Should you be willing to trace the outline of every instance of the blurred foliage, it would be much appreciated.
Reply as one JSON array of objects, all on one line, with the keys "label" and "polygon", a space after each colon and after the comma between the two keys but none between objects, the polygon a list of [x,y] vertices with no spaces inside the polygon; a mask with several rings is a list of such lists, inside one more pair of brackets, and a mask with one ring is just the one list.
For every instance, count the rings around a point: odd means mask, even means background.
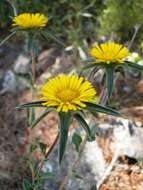
[{"label": "blurred foliage", "polygon": [[66,41],[68,45],[73,45],[76,47],[83,46],[83,41],[92,42],[101,38],[101,40],[103,35],[108,38],[112,38],[119,41],[125,42],[131,39],[134,32],[135,26],[141,26],[137,35],[136,42],[139,43],[139,47],[143,46],[142,40],[143,38],[143,26],[142,28],[143,20],[143,0],[132,0],[128,1],[120,0],[58,0],[54,1],[42,0],[0,0],[0,19],[1,17],[0,26],[1,28],[5,28],[10,25],[11,21],[11,17],[13,17],[13,12],[12,8],[8,2],[14,3],[18,13],[27,12],[39,12],[43,13],[49,17],[49,21],[48,26],[49,30],[65,41]]},{"label": "blurred foliage", "polygon": [[[99,15],[103,8],[102,4],[100,0],[61,0],[53,1],[41,0],[43,1],[37,0],[14,0],[12,1],[16,8],[18,13],[25,12],[41,12],[48,16],[49,17],[49,21],[48,26],[49,30],[56,34],[57,34],[57,36],[67,40],[68,43],[74,42],[75,47],[76,46],[80,46],[79,45],[83,39],[88,38],[89,35],[93,36],[95,32],[95,26],[97,18],[98,14]],[[7,24],[6,19],[8,23],[8,15],[9,15],[13,16],[12,11],[9,6],[6,0],[2,0],[0,4],[0,8],[4,10],[0,13],[0,15],[4,23],[0,25],[2,25],[3,26]],[[74,43],[70,44],[71,45]]]},{"label": "blurred foliage", "polygon": [[13,15],[13,11],[12,11],[11,7],[7,1],[1,0],[0,3],[0,27],[1,29],[6,27],[9,25],[11,18],[10,20],[10,15]]},{"label": "blurred foliage", "polygon": [[137,38],[140,45],[141,43],[141,41],[140,41],[143,37],[142,33],[143,29],[143,25],[142,27],[143,21],[143,1],[141,0],[132,0],[128,1],[120,0],[106,0],[104,3],[106,8],[104,9],[102,14],[99,17],[100,25],[100,33],[104,35],[109,36],[112,38],[118,39],[124,41],[131,40],[132,36],[134,32],[135,27],[140,25],[141,26],[138,35],[137,33]]}]

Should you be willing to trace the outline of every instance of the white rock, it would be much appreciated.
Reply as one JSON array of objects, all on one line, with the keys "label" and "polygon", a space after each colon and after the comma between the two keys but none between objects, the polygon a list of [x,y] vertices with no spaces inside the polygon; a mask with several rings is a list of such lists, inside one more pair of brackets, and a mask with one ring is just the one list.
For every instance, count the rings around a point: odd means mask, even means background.
[{"label": "white rock", "polygon": [[96,141],[92,141],[94,142],[87,142],[85,147],[84,154],[85,160],[88,164],[91,169],[91,171],[95,174],[95,178],[97,182],[103,175],[105,170],[105,169],[107,165],[104,158],[102,150],[98,145]]},{"label": "white rock", "polygon": [[26,89],[30,88],[30,82],[27,82],[29,81],[25,78],[23,77],[19,77],[18,75],[17,80],[17,90],[20,91],[26,90]]},{"label": "white rock", "polygon": [[14,92],[16,90],[17,86],[16,78],[14,73],[10,70],[8,70],[4,75],[2,86],[2,91],[1,89],[0,94],[2,94],[6,92]]},{"label": "white rock", "polygon": [[53,168],[51,164],[50,165],[49,161],[46,161],[43,166],[42,169],[42,170],[44,173],[49,172],[53,172]]},{"label": "white rock", "polygon": [[124,155],[128,156],[132,158],[139,159],[143,158],[143,128],[136,126],[132,123],[129,124],[129,120],[120,118],[116,120],[114,124],[112,124],[112,122],[99,125],[98,132],[99,137],[98,138],[102,137],[102,140],[105,139],[104,145],[102,148],[98,145],[98,141],[91,142],[87,142],[84,152],[84,157],[85,161],[89,166],[94,176],[96,181],[100,180],[102,177],[108,165],[104,157],[103,153],[104,151],[108,151],[108,147],[109,149],[113,153],[113,157],[118,151],[118,156],[122,156]]},{"label": "white rock", "polygon": [[133,158],[138,159],[139,159],[143,158],[143,128],[139,127],[136,126],[131,123],[131,130],[130,132],[129,125],[129,121],[125,119],[122,119],[123,125],[116,126],[114,129],[114,134],[116,139],[115,146],[115,150],[117,146],[118,147],[119,147],[121,151],[121,155],[126,155]]},{"label": "white rock", "polygon": [[30,68],[30,58],[26,56],[21,54],[21,56],[20,54],[15,62],[14,67],[14,72],[18,74],[27,74],[29,72]]},{"label": "white rock", "polygon": [[[112,150],[113,154],[117,148],[120,149],[119,154],[120,152],[120,156],[124,155],[137,159],[142,159],[143,157],[143,128],[132,123],[128,120],[127,119],[119,118],[118,120],[117,118],[114,124],[108,123],[110,124],[104,123],[106,124],[100,124],[98,129],[99,131],[99,138],[104,136],[106,138],[106,136],[109,140],[111,136],[113,140],[114,138],[114,141],[109,143],[108,147]],[[112,129],[113,133],[112,131],[109,135],[108,131]],[[105,141],[106,143],[106,139],[105,138]]]}]

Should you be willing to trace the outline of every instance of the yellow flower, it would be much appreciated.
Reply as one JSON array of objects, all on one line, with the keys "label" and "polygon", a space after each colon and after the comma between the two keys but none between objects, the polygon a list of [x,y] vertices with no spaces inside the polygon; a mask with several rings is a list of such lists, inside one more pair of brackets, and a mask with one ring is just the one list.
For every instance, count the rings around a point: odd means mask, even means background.
[{"label": "yellow flower", "polygon": [[23,29],[38,28],[42,28],[46,26],[48,22],[48,18],[42,14],[38,13],[23,13],[19,15],[14,17],[13,20],[13,24],[11,25],[16,26],[17,26]]},{"label": "yellow flower", "polygon": [[42,99],[46,101],[46,102],[42,104],[45,106],[52,107],[56,107],[57,111],[60,112],[67,112],[70,110],[81,110],[85,108],[86,106],[85,102],[95,102],[96,100],[95,96],[96,92],[96,91],[90,82],[86,80],[82,77],[79,77],[76,75],[69,76],[64,74],[65,75],[60,75],[54,78],[49,80],[46,84],[43,85],[41,89]]},{"label": "yellow flower", "polygon": [[95,58],[96,62],[103,62],[108,64],[111,63],[123,63],[123,62],[125,59],[126,58],[130,55],[130,53],[127,48],[120,44],[119,44],[112,42],[106,42],[108,43],[103,43],[99,45],[97,45],[90,50],[90,55]]}]

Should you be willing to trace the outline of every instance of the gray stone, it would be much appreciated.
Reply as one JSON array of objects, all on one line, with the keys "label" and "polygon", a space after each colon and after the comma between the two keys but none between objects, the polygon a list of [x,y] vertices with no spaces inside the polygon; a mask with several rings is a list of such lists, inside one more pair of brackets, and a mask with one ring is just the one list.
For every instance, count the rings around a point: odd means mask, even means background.
[{"label": "gray stone", "polygon": [[115,127],[114,130],[114,135],[116,139],[115,146],[114,144],[116,150],[117,146],[118,148],[119,146],[120,150],[121,155],[125,155],[136,159],[142,159],[143,157],[143,128],[137,126],[130,122],[126,119],[122,119],[122,124]]},{"label": "gray stone", "polygon": [[6,92],[15,92],[17,87],[17,84],[15,74],[10,70],[9,70],[5,72],[3,79],[1,79],[2,86],[0,92],[0,94],[2,94]]},{"label": "gray stone", "polygon": [[18,76],[16,77],[17,85],[17,89],[18,91],[22,91],[27,89],[30,88],[30,83],[27,79],[23,77]]},{"label": "gray stone", "polygon": [[[98,138],[99,140],[101,136],[103,141],[105,136],[105,144],[108,138],[107,146],[111,148],[114,156],[117,149],[119,149],[119,156],[124,155],[137,159],[143,157],[143,130],[140,126],[140,124],[137,124],[138,126],[128,120],[120,118],[115,120],[113,118],[109,118],[109,123],[103,123],[99,125],[98,130]],[[71,190],[80,188],[83,189],[91,189],[92,185],[94,185],[101,180],[107,168],[109,163],[105,160],[104,153],[103,153],[107,147],[103,147],[98,144],[98,140],[93,141],[95,142],[87,142],[83,153],[81,156],[80,162],[76,168],[76,174],[82,178],[80,179],[73,176],[69,179],[66,185],[66,189]],[[52,154],[50,159],[48,165],[45,165],[45,169],[56,172],[56,181],[46,181],[45,186],[45,190],[49,189],[53,190],[58,189],[63,179],[67,174],[69,167],[70,169],[75,161],[77,155],[71,141],[72,137],[71,133],[68,140],[68,144],[62,166],[59,169],[56,154],[57,156],[57,150]],[[127,170],[128,166],[123,165],[123,169]],[[115,139],[113,141],[109,144],[110,139]],[[113,136],[113,138],[110,137]]]},{"label": "gray stone", "polygon": [[91,142],[87,142],[85,148],[84,152],[85,162],[88,163],[89,166],[92,172],[93,173],[94,173],[95,180],[97,181],[103,176],[105,169],[107,165],[107,164],[104,158],[102,150],[99,146],[97,142],[95,141]]},{"label": "gray stone", "polygon": [[26,56],[21,54],[21,56],[20,54],[15,62],[14,67],[14,72],[18,74],[25,74],[29,73],[30,69],[30,58]]},{"label": "gray stone", "polygon": [[113,121],[110,120],[109,123],[103,123],[99,125],[98,130],[98,134],[99,138],[101,137],[108,138],[113,137],[111,138],[115,140],[108,145],[111,147],[108,147],[112,150],[113,154],[117,148],[120,149],[120,156],[125,155],[136,159],[140,159],[143,158],[143,128],[141,127],[139,122],[137,123],[136,124],[126,119],[120,118],[117,119]]}]

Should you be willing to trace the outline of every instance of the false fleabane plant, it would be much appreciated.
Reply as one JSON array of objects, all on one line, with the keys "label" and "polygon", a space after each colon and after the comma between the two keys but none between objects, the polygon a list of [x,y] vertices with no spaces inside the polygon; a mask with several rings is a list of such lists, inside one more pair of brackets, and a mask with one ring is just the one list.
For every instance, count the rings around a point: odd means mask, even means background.
[{"label": "false fleabane plant", "polygon": [[68,138],[68,133],[71,122],[72,123],[73,119],[76,119],[80,126],[86,131],[89,142],[90,141],[94,140],[93,136],[91,135],[91,131],[90,127],[86,121],[85,118],[85,110],[87,113],[87,111],[93,114],[94,113],[98,113],[98,112],[116,116],[121,116],[122,114],[117,111],[105,106],[99,105],[97,102],[96,90],[90,81],[89,81],[83,77],[80,77],[76,75],[71,75],[71,76],[63,74],[51,79],[47,82],[41,87],[41,100],[36,102],[32,102],[21,105],[17,108],[20,108],[43,107],[45,109],[44,111],[39,118],[38,118],[33,122],[32,127],[33,127],[46,116],[51,112],[57,112],[59,116],[59,134],[60,139],[59,146],[59,163],[61,163],[65,150]]},{"label": "false fleabane plant", "polygon": [[124,45],[112,42],[108,42],[97,45],[98,44],[91,48],[89,52],[90,56],[90,57],[87,61],[91,62],[90,64],[85,66],[84,69],[91,69],[91,72],[93,76],[99,69],[103,69],[104,71],[103,79],[105,83],[105,86],[107,90],[108,99],[108,101],[112,94],[115,78],[116,72],[120,72],[120,73],[124,74],[131,68],[136,69],[143,70],[143,66],[133,62],[129,62],[128,59],[131,53],[129,51]]}]

